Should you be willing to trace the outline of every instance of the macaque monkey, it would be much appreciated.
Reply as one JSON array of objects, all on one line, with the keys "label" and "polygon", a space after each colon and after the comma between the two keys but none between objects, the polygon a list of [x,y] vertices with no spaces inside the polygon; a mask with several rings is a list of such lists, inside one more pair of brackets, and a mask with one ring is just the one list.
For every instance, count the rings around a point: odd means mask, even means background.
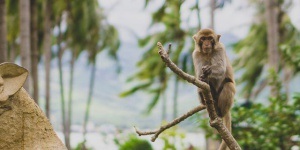
[{"label": "macaque monkey", "polygon": [[[198,33],[193,36],[195,43],[195,48],[193,52],[193,60],[196,76],[199,79],[209,84],[210,86],[215,108],[218,116],[222,118],[225,125],[231,133],[231,117],[230,110],[233,104],[235,92],[235,85],[233,71],[232,67],[228,58],[226,54],[224,45],[218,41],[222,35],[217,35],[213,30],[209,29],[201,29]],[[202,93],[201,89],[198,89],[198,93],[201,99],[201,103],[206,106]],[[223,140],[219,149],[226,149],[227,147],[226,143]]]}]

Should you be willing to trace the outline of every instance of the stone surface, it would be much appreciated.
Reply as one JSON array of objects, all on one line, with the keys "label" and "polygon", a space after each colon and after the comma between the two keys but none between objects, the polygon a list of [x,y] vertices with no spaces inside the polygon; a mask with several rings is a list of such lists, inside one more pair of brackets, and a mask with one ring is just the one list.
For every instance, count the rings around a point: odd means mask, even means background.
[{"label": "stone surface", "polygon": [[0,100],[0,149],[7,150],[65,150],[67,149],[58,137],[54,131],[52,126],[49,121],[45,115],[39,107],[23,88],[21,88],[26,79],[28,74],[27,70],[23,68],[11,63],[0,64],[0,90],[3,89],[0,93],[0,95],[7,95],[7,99],[5,101],[4,99]]}]

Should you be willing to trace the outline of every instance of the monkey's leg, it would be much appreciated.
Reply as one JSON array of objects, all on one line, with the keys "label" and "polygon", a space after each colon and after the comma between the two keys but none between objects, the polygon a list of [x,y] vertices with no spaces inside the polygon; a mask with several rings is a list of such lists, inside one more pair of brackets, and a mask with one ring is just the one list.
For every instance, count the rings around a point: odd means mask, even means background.
[{"label": "monkey's leg", "polygon": [[198,94],[201,104],[206,105],[203,94],[201,91],[201,89],[198,89]]},{"label": "monkey's leg", "polygon": [[[227,129],[231,132],[231,115],[230,110],[232,106],[234,100],[235,88],[233,83],[231,82],[227,82],[224,86],[222,90],[220,93],[218,100],[218,108],[220,112],[220,115],[218,116],[222,117],[224,123]],[[227,146],[223,139],[222,142],[219,148],[219,150],[226,150]]]},{"label": "monkey's leg", "polygon": [[227,82],[224,86],[222,90],[221,92],[220,90],[220,94],[218,100],[218,108],[220,112],[220,117],[222,117],[223,118],[230,110],[233,104],[235,92],[235,87],[233,83],[231,82]]}]

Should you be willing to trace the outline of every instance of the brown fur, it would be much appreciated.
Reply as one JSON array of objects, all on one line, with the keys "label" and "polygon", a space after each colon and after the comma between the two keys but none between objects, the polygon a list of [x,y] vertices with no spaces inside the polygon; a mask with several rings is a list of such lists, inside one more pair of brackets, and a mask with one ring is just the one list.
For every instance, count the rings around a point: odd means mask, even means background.
[{"label": "brown fur", "polygon": [[[226,54],[224,45],[219,42],[220,35],[215,34],[214,30],[208,29],[203,29],[193,36],[195,43],[195,49],[193,53],[193,59],[195,70],[196,75],[198,78],[203,77],[203,67],[209,67],[211,71],[207,76],[208,83],[211,87],[212,95],[213,95],[218,116],[222,118],[227,129],[231,132],[231,117],[230,110],[233,104],[235,92],[235,86],[233,70],[229,60]],[[213,41],[211,43],[211,50],[206,48],[210,46],[203,46],[203,43],[208,42],[202,39],[207,39],[207,37],[213,38]],[[201,103],[205,105],[205,101],[202,99],[201,90],[202,89],[198,89],[198,92],[201,98]],[[223,140],[219,149],[226,149],[226,144]],[[222,83],[226,78],[229,82]],[[219,91],[218,93],[218,89],[222,89]]]}]

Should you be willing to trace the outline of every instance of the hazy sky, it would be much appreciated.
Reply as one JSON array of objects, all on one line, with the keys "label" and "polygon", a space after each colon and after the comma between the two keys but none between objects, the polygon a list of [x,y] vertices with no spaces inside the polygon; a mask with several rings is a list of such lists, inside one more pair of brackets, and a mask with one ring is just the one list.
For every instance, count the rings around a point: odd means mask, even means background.
[{"label": "hazy sky", "polygon": [[[163,1],[159,0],[154,0],[150,1],[149,6],[145,11],[144,6],[144,0],[99,0],[101,6],[105,8],[107,12],[109,22],[116,26],[119,29],[122,41],[131,42],[137,42],[132,33],[134,33],[140,36],[145,36],[148,32],[152,32],[149,29],[149,25],[151,21],[151,12],[155,11],[161,5]],[[248,7],[247,1],[236,0],[232,0],[232,3],[227,5],[222,9],[217,9],[215,13],[215,29],[218,33],[223,34],[229,32],[239,37],[244,37],[247,33],[249,26],[253,20],[253,16],[254,10]],[[183,21],[182,25],[185,27],[197,25],[196,12],[191,15],[191,18],[196,18],[189,21],[186,21],[190,14],[190,8],[195,2],[195,0],[186,0],[181,10],[182,19]],[[200,0],[201,15],[202,27],[209,27],[209,10],[209,0]],[[300,29],[300,0],[294,0],[294,4],[289,11],[289,13],[294,24]]]}]

